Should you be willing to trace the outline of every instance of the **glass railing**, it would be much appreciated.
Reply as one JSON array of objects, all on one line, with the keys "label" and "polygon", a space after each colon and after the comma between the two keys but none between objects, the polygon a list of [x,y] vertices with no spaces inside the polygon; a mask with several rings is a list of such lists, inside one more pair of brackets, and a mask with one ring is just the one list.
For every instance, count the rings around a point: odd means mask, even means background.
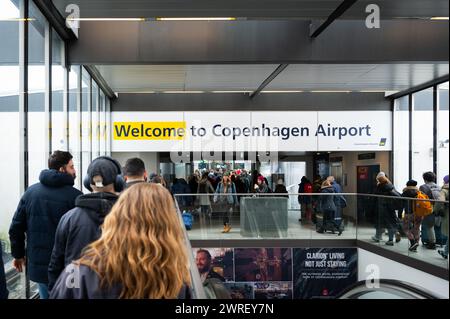
[{"label": "glass railing", "polygon": [[190,240],[304,239],[314,240],[321,239],[337,241],[350,239],[363,241],[440,267],[448,269],[448,261],[439,253],[446,249],[449,219],[438,215],[448,216],[449,202],[367,194],[334,193],[306,194],[283,194],[267,193],[265,194],[241,194],[229,195],[207,194],[186,194],[174,196],[185,224]]}]

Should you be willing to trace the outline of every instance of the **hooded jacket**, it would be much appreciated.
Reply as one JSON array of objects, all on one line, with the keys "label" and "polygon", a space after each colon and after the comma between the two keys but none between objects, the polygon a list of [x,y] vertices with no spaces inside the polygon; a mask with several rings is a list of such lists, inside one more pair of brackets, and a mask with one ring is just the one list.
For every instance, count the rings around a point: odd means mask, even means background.
[{"label": "hooded jacket", "polygon": [[100,226],[103,224],[105,218],[118,198],[117,195],[110,193],[91,193],[77,198],[75,205],[76,207],[63,216],[57,228],[56,233],[55,242],[48,270],[49,289],[51,289],[65,267],[73,261],[80,258],[82,250],[88,245],[99,238],[101,234]]},{"label": "hooded jacket", "polygon": [[55,232],[61,217],[75,206],[75,199],[83,193],[73,187],[74,181],[73,176],[54,170],[43,170],[40,174],[39,178],[40,182],[29,187],[22,197],[13,218],[9,231],[12,255],[16,260],[27,256],[27,268],[30,279],[35,282],[42,283],[47,283],[48,279],[47,275],[50,258],[54,244]]},{"label": "hooded jacket", "polygon": [[[419,190],[417,187],[413,186],[407,186],[407,187],[403,189],[402,196],[403,197],[412,198],[416,198],[418,194]],[[410,200],[404,200],[404,205],[405,213],[408,214],[413,214],[413,204],[414,202]]]}]

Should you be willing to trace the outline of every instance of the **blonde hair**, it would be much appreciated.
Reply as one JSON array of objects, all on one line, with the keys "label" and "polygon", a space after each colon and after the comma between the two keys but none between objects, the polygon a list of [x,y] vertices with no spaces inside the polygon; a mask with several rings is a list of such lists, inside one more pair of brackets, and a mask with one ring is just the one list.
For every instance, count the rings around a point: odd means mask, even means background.
[{"label": "blonde hair", "polygon": [[165,298],[176,298],[179,294],[184,285],[190,285],[189,263],[184,243],[183,231],[171,195],[166,189],[155,184],[141,183],[133,186],[122,193],[112,210],[105,219],[102,229],[102,235],[98,240],[90,244],[84,252],[78,263],[89,267],[97,273],[102,287],[111,287],[116,284],[120,284],[122,288],[120,298]]},{"label": "blonde hair", "polygon": [[391,184],[391,181],[385,176],[382,175],[377,177],[377,181],[381,184]]},{"label": "blonde hair", "polygon": [[332,186],[329,180],[326,180],[322,182],[321,188],[323,188]]}]

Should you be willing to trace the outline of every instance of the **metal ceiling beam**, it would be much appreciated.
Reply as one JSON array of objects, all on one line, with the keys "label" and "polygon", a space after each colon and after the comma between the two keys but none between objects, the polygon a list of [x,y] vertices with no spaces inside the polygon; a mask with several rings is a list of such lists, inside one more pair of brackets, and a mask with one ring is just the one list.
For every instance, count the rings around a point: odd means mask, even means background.
[{"label": "metal ceiling beam", "polygon": [[70,29],[66,27],[65,20],[61,14],[51,1],[45,0],[34,0],[34,2],[41,12],[46,17],[50,24],[57,32],[63,40],[68,41],[76,41],[77,37],[74,32]]},{"label": "metal ceiling beam", "polygon": [[271,82],[290,64],[280,64],[263,82],[257,89],[257,90],[250,94],[250,99],[252,99],[257,95]]},{"label": "metal ceiling beam", "polygon": [[[70,42],[70,64],[113,65],[140,64],[259,64],[338,63],[342,64],[351,63],[369,64],[384,63],[448,63],[449,49],[449,41],[443,41],[449,37],[448,21],[401,20],[383,21],[383,27],[375,31],[366,28],[361,21],[338,20],[319,37],[312,41],[310,37],[310,21],[235,21],[228,23],[219,21],[215,23],[205,22],[176,22],[171,23],[131,22],[118,22],[111,21],[99,22],[81,21],[78,41]],[[411,43],[418,44],[411,51]]]},{"label": "metal ceiling beam", "polygon": [[318,28],[313,31],[312,30],[311,36],[312,38],[316,38],[318,36],[330,25],[343,14],[358,1],[356,0],[344,0],[331,14],[324,23],[321,24]]},{"label": "metal ceiling beam", "polygon": [[85,65],[84,67],[99,86],[103,91],[111,100],[115,100],[117,97],[113,90],[111,88],[96,67],[92,65]]},{"label": "metal ceiling beam", "polygon": [[431,87],[435,85],[438,85],[445,82],[449,81],[449,76],[447,73],[447,75],[437,78],[417,86],[408,89],[403,91],[392,94],[393,95],[386,96],[386,98],[392,99],[396,99],[406,95],[414,93]]}]

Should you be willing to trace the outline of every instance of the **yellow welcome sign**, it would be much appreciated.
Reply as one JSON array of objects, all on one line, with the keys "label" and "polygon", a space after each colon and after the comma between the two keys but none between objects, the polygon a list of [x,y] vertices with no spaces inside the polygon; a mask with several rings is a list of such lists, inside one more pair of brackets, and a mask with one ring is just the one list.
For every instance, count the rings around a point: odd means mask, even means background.
[{"label": "yellow welcome sign", "polygon": [[179,121],[177,122],[114,122],[113,124],[114,140],[183,140],[187,134],[185,121]]}]

